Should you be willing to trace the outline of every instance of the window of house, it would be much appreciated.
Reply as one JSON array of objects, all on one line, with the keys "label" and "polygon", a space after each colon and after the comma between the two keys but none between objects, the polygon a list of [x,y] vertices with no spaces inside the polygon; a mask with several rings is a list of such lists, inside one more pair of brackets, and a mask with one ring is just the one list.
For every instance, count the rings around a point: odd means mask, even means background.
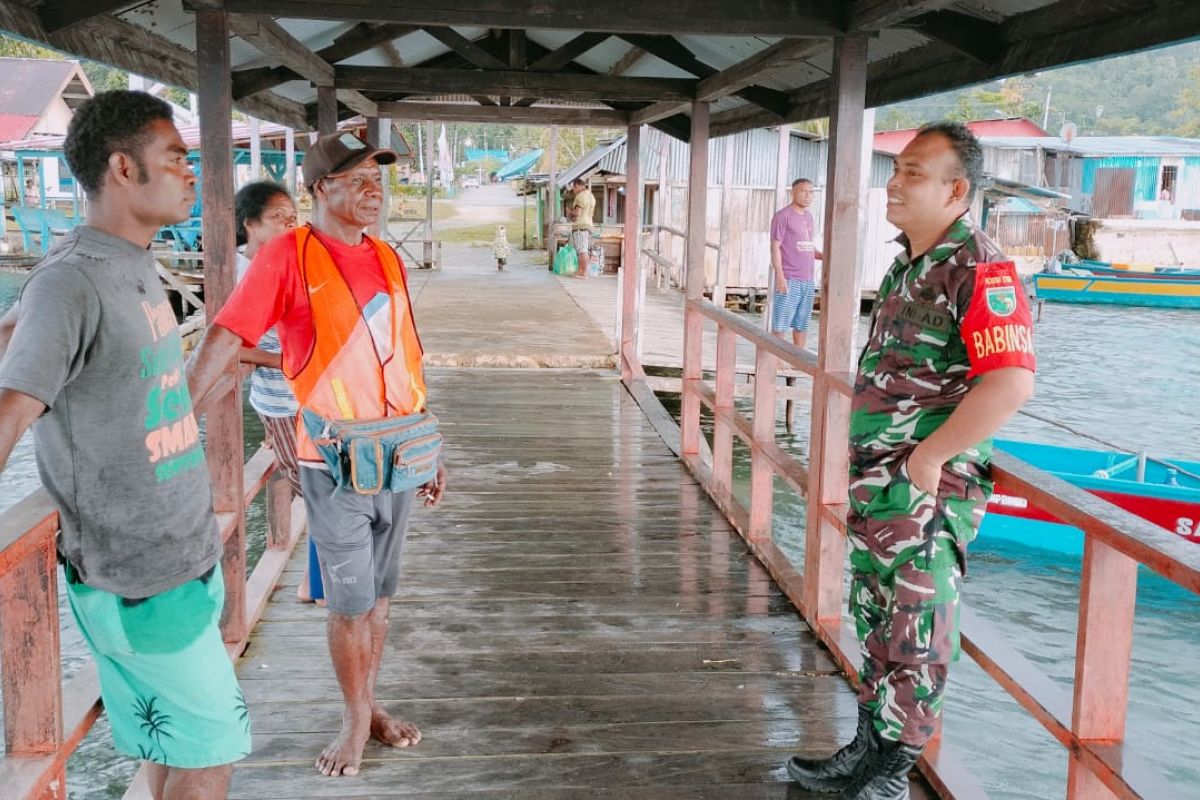
[{"label": "window of house", "polygon": [[1168,200],[1173,202],[1176,196],[1176,186],[1178,175],[1178,166],[1171,165],[1162,167],[1159,191],[1159,198]]}]

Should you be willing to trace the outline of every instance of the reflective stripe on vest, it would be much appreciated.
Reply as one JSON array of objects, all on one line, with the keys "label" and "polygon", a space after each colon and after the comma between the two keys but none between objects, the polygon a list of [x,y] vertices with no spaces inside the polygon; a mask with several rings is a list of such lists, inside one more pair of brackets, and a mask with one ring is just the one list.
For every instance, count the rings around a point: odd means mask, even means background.
[{"label": "reflective stripe on vest", "polygon": [[[365,237],[375,247],[389,292],[391,314],[387,333],[377,330],[378,346],[361,308],[328,250],[308,227],[294,229],[300,275],[308,294],[314,330],[309,354],[284,354],[284,373],[299,404],[327,418],[364,420],[412,414],[425,408],[426,392],[421,363],[423,354],[414,323],[401,263],[393,250],[382,241]],[[297,431],[297,456],[302,459],[316,461],[321,459],[301,424]]]}]

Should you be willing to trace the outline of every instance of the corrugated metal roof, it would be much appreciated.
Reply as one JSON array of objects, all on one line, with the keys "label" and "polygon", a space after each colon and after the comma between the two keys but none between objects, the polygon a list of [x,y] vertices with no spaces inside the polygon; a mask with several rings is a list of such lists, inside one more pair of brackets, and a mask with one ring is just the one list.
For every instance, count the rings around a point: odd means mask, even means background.
[{"label": "corrugated metal roof", "polygon": [[[756,129],[711,140],[709,148],[708,180],[711,185],[720,185],[724,180],[726,151],[731,153],[730,177],[731,185],[761,188],[775,188],[779,142],[778,130]],[[675,183],[687,182],[689,166],[689,145],[654,129],[646,129],[642,135],[641,160],[643,181],[654,182],[659,180],[662,147],[666,146],[668,180]],[[790,139],[789,170],[788,182],[801,177],[809,178],[819,185],[825,182],[829,142],[793,129]],[[595,148],[557,177],[558,186],[564,186],[576,177],[596,172],[624,175],[626,167],[626,137],[622,136]],[[887,153],[874,153],[872,161],[870,183],[872,187],[883,186],[891,175],[893,160]]]},{"label": "corrugated metal roof", "polygon": [[40,117],[31,115],[22,115],[0,114],[0,141],[20,139],[24,139],[37,122]]},{"label": "corrugated metal roof", "polygon": [[[868,58],[871,67],[886,67],[887,60],[918,50],[918,62],[928,61],[937,78],[915,84],[919,89],[908,89],[904,79],[890,77],[891,69],[872,69],[872,83],[882,101],[906,99],[908,92],[945,90],[986,77],[997,77],[964,54],[955,57],[946,45],[923,32],[920,26],[900,23],[869,37]],[[1138,9],[1127,3],[1078,4],[1071,0],[955,0],[934,6],[1003,26],[1016,20],[1022,35],[1070,38],[1080,23],[1068,14],[1021,16],[1040,9],[1079,5],[1078,19],[1106,21],[1136,27]],[[730,29],[755,30],[758,35],[710,33],[711,19],[694,26],[684,24],[673,34],[680,45],[713,70],[723,70],[769,47],[778,40],[775,31],[763,26],[730,24]],[[826,111],[827,93],[823,87],[832,70],[829,30],[824,28],[823,51],[779,67],[755,81],[765,87],[789,93],[814,113]],[[106,12],[192,54],[195,49],[195,17],[180,0],[146,0],[122,11]],[[573,17],[540,9],[528,10],[520,26],[536,53],[551,51],[583,32],[566,26],[552,29],[536,27],[554,16],[556,25],[571,26]],[[309,48],[319,51],[360,20],[314,20],[283,16],[277,19],[284,29]],[[1183,23],[1177,31],[1154,30],[1141,36],[1119,37],[1083,50],[1097,57],[1184,40],[1192,35]],[[774,122],[755,105],[732,96],[711,109],[718,130],[734,130]],[[575,60],[577,65],[604,75],[630,51],[630,42],[617,32]],[[406,65],[418,65],[449,52],[450,48],[420,30],[392,40]],[[691,77],[688,73],[657,56],[646,55],[625,74],[642,77]],[[273,61],[236,35],[231,39],[231,67],[236,72]],[[467,12],[451,4],[445,8],[446,18],[458,20],[453,29],[470,40],[481,41],[492,35]],[[338,63],[383,66],[395,63],[382,44]],[[366,9],[361,18],[420,23],[432,19],[416,4],[407,15],[393,11],[373,17]],[[284,88],[280,93],[310,106],[317,99],[314,87],[302,83]],[[1075,49],[1063,47],[1043,59],[1047,68],[1071,56]],[[612,22],[617,31],[638,31],[638,20],[623,18]],[[777,35],[805,35],[791,26]],[[921,6],[913,4],[912,13],[920,13]],[[331,17],[346,16],[337,11]],[[592,29],[606,29],[593,23]]]},{"label": "corrugated metal roof", "polygon": [[[625,145],[626,137],[622,137],[599,144],[581,158],[565,171],[556,175],[556,184],[561,187],[567,185],[576,178],[590,171],[598,165],[602,170],[612,172],[623,172],[625,161]],[[606,169],[603,165],[609,155],[619,149],[620,151],[620,170]]]},{"label": "corrugated metal roof", "polygon": [[0,83],[0,110],[9,115],[41,117],[56,95],[79,69],[77,62],[72,61],[16,58],[0,58],[0,73],[5,77]]},{"label": "corrugated metal roof", "polygon": [[1161,157],[1166,156],[1200,156],[1200,139],[1165,136],[1094,136],[1075,138],[1069,143],[1058,137],[981,137],[980,141],[984,146],[1002,149],[1032,149],[1040,147],[1045,150],[1072,153],[1086,157],[1129,156]]}]

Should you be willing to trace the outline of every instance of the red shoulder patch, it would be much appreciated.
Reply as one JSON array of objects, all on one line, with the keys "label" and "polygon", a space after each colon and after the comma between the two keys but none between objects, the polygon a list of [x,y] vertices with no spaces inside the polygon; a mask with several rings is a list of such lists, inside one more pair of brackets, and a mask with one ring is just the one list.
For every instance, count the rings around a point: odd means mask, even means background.
[{"label": "red shoulder patch", "polygon": [[974,377],[996,369],[1008,367],[1023,367],[1032,371],[1036,369],[1033,335],[1032,314],[1027,294],[1012,262],[989,262],[976,265],[975,284],[971,299],[960,330],[967,349],[971,365],[969,377]]}]

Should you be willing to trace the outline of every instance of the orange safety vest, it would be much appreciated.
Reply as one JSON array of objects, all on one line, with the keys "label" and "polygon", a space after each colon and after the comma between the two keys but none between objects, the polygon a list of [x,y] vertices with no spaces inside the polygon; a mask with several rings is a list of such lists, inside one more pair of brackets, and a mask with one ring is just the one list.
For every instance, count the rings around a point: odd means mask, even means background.
[{"label": "orange safety vest", "polygon": [[[425,408],[427,394],[422,369],[422,348],[415,326],[403,267],[396,253],[381,240],[365,237],[375,246],[390,295],[390,339],[379,349],[348,283],[321,241],[308,226],[295,229],[298,266],[310,302],[314,331],[311,348],[307,353],[283,353],[283,371],[299,404],[331,420],[368,420],[413,414]],[[303,424],[297,425],[297,456],[303,460],[322,461]]]}]

